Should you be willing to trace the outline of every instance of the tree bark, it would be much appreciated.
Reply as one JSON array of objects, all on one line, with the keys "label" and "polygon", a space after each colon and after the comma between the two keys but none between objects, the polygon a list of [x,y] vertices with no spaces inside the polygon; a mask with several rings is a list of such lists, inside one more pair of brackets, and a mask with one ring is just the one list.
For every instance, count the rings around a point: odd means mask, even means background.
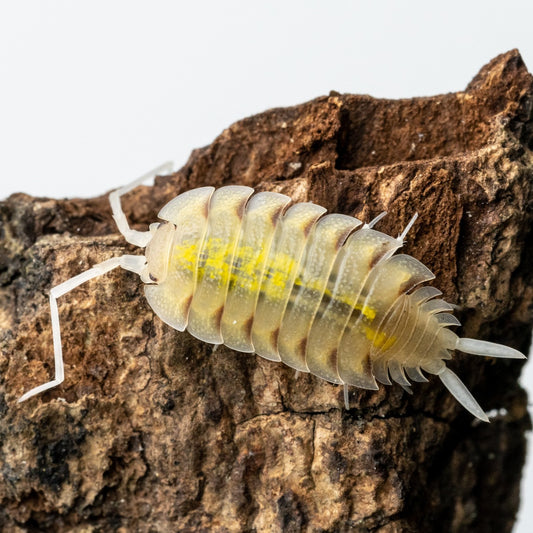
[{"label": "tree bark", "polygon": [[[91,200],[55,200],[16,194],[0,204],[0,476],[0,525],[4,531],[298,531],[461,532],[511,531],[518,506],[520,476],[525,454],[525,431],[530,427],[525,393],[517,383],[522,363],[457,354],[449,363],[492,416],[491,425],[474,421],[434,377],[426,384],[415,384],[412,397],[396,385],[378,391],[350,390],[351,410],[344,409],[342,388],[255,356],[212,347],[163,324],[146,304],[138,276],[119,270],[87,283],[59,300],[67,380],[60,386],[18,405],[15,400],[25,391],[52,378],[52,342],[47,295],[51,287],[109,257],[140,251],[124,243],[113,223],[106,195]],[[376,229],[397,235],[416,211],[420,214],[403,251],[423,261],[437,276],[435,283],[447,300],[460,306],[461,335],[500,342],[527,352],[533,317],[533,212],[532,119],[533,81],[516,50],[493,59],[461,93],[391,101],[337,92],[291,108],[269,110],[231,125],[210,146],[193,151],[188,163],[171,177],[159,177],[153,187],[138,187],[124,199],[125,211],[138,230],[156,220],[159,209],[176,195],[195,186],[237,183],[288,194],[296,201],[311,201],[367,221],[382,211],[389,213]]]}]

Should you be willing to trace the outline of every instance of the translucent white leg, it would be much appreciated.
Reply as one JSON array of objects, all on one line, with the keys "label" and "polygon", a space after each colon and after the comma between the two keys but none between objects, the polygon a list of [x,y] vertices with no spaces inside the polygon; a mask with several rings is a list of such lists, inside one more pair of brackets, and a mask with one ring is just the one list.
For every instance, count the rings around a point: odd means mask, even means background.
[{"label": "translucent white leg", "polygon": [[142,232],[130,228],[126,217],[122,209],[120,198],[122,196],[141,184],[149,180],[153,180],[156,176],[166,174],[173,171],[173,162],[167,162],[161,165],[127,185],[109,194],[109,199],[114,219],[120,232],[124,237],[126,241],[136,246],[145,247],[148,243],[151,237],[150,231]]},{"label": "translucent white leg", "polygon": [[51,320],[53,339],[55,375],[53,380],[32,389],[19,398],[18,403],[22,402],[33,396],[56,386],[63,382],[64,378],[64,366],[62,352],[59,317],[57,303],[57,298],[65,294],[89,280],[106,273],[119,266],[127,270],[133,271],[139,275],[146,261],[144,256],[123,255],[119,257],[115,257],[102,262],[89,269],[52,288],[50,292],[50,302]]},{"label": "translucent white leg", "polygon": [[346,384],[343,385],[344,391],[344,401],[346,410],[350,410],[349,393],[348,385]]},{"label": "translucent white leg", "polygon": [[401,242],[403,244],[408,233],[414,224],[418,217],[418,213],[415,213],[403,231],[397,238],[397,240]]}]

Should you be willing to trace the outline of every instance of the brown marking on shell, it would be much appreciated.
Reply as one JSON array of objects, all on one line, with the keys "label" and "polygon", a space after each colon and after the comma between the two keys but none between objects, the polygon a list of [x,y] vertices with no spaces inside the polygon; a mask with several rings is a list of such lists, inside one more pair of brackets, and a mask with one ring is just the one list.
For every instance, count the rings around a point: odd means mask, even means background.
[{"label": "brown marking on shell", "polygon": [[188,311],[190,307],[193,297],[193,295],[191,295],[186,298],[184,307],[186,311]]},{"label": "brown marking on shell", "polygon": [[240,204],[236,206],[235,212],[238,218],[242,221],[246,208],[247,204],[249,199],[246,199],[245,201]]},{"label": "brown marking on shell", "polygon": [[277,328],[271,332],[270,337],[271,342],[272,346],[276,346],[277,347],[280,330],[279,326],[278,328]]},{"label": "brown marking on shell", "polygon": [[245,331],[246,335],[250,340],[251,336],[251,335],[254,318],[252,314],[243,324],[243,330]]},{"label": "brown marking on shell", "polygon": [[203,215],[206,220],[208,219],[211,201],[212,201],[212,195],[211,198],[210,197],[209,201],[205,202],[203,206]]},{"label": "brown marking on shell", "polygon": [[411,288],[412,284],[411,280],[407,280],[397,287],[397,296],[400,296],[406,294],[410,286]]},{"label": "brown marking on shell", "polygon": [[305,337],[296,343],[296,352],[303,358],[305,358],[306,349],[307,345],[307,337]]},{"label": "brown marking on shell", "polygon": [[289,207],[293,205],[293,204],[292,200],[285,205],[274,211],[270,214],[270,219],[273,226],[275,227],[278,223],[280,219],[285,213]]},{"label": "brown marking on shell", "polygon": [[335,348],[331,350],[327,356],[327,360],[329,361],[330,365],[332,368],[336,368],[337,364],[337,356],[338,352],[337,348]]},{"label": "brown marking on shell", "polygon": [[224,305],[222,305],[213,312],[212,315],[213,318],[216,323],[221,324],[221,321],[224,309]]},{"label": "brown marking on shell", "polygon": [[335,252],[338,252],[341,247],[343,246],[347,239],[351,234],[357,230],[357,226],[356,228],[352,228],[346,231],[338,237],[336,242],[335,245]]},{"label": "brown marking on shell", "polygon": [[306,225],[302,227],[304,235],[307,238],[312,229],[320,218],[319,216],[319,219],[314,219],[306,223]]},{"label": "brown marking on shell", "polygon": [[381,260],[387,252],[388,250],[387,245],[384,241],[381,245],[382,249],[378,252],[380,253],[375,253],[372,257],[370,262],[369,267],[370,270],[376,266]]}]

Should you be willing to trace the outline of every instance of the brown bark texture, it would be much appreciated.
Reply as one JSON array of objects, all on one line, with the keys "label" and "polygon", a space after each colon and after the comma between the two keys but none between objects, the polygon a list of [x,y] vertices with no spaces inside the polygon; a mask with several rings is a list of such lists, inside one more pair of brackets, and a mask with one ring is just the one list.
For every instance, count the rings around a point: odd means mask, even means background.
[{"label": "brown bark texture", "polygon": [[[109,257],[140,251],[124,243],[114,224],[106,195],[93,199],[56,200],[15,194],[0,204],[0,525],[3,531],[141,531],[251,531],[511,532],[519,500],[519,485],[525,450],[525,432],[529,427],[525,393],[517,383],[522,363],[457,354],[449,363],[492,417],[491,424],[479,423],[459,405],[434,376],[427,384],[415,384],[413,397],[396,385],[375,391],[350,390],[351,410],[344,409],[342,388],[307,374],[296,378],[291,368],[251,355],[213,347],[164,325],[145,302],[139,277],[120,269],[87,283],[59,300],[67,380],[60,386],[18,405],[15,400],[25,391],[52,378],[53,364],[48,295],[49,288]],[[383,210],[389,213],[376,229],[397,235],[416,211],[420,215],[403,250],[432,268],[445,299],[460,306],[461,335],[500,342],[528,352],[533,311],[533,158],[533,80],[516,50],[499,56],[485,66],[462,93],[392,101],[335,92],[294,107],[269,110],[231,125],[210,146],[193,151],[187,165],[170,177],[158,177],[154,186],[141,186],[124,198],[125,211],[134,227],[144,230],[165,203],[185,190],[204,185],[246,184],[260,190],[275,191],[368,221]]]}]

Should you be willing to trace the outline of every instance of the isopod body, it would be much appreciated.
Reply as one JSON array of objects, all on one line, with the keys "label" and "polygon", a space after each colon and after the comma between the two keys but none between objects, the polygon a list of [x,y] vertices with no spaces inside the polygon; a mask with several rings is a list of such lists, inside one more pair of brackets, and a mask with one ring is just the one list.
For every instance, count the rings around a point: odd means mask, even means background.
[{"label": "isopod body", "polygon": [[187,330],[196,337],[208,343],[223,344],[242,352],[254,352],[269,360],[280,361],[301,372],[309,372],[329,382],[377,390],[377,381],[391,385],[391,379],[410,391],[410,381],[428,381],[423,373],[436,374],[459,401],[478,418],[487,420],[486,415],[456,375],[444,363],[455,349],[474,354],[513,358],[524,358],[517,350],[493,343],[460,338],[447,327],[460,324],[451,313],[452,306],[437,297],[441,294],[437,289],[421,284],[435,278],[430,270],[412,256],[394,253],[402,246],[407,229],[396,239],[350,216],[326,213],[324,208],[312,203],[291,203],[290,197],[272,192],[255,193],[250,187],[230,185],[221,188],[203,187],[180,194],[162,208],[158,216],[163,222],[151,225],[149,233],[129,229],[118,198],[142,181],[138,181],[113,193],[110,199],[117,225],[128,241],[146,248],[146,256],[123,256],[106,261],[52,289],[51,295],[54,335],[56,379],[25,393],[21,401],[63,381],[63,369],[57,313],[56,298],[87,280],[118,266],[137,272],[145,283],[145,293],[148,303],[162,320],[179,331]]},{"label": "isopod body", "polygon": [[[433,278],[431,272],[413,257],[393,254],[402,244],[399,240],[370,228],[356,229],[362,225],[356,218],[338,214],[325,215],[325,209],[313,203],[297,203],[287,208],[290,200],[287,196],[269,192],[254,193],[248,187],[228,186],[215,190],[209,186],[181,194],[160,212],[160,217],[169,223],[159,227],[147,249],[146,274],[157,282],[144,286],[147,300],[158,316],[179,331],[186,330],[204,342],[226,345],[242,352],[255,352],[266,359],[283,362],[301,372],[309,372],[330,382],[377,389],[374,369],[379,366],[378,379],[387,382],[383,366],[399,370],[408,367],[410,373],[419,374],[413,369],[435,370],[443,349],[453,346],[442,337],[451,332],[441,326],[440,317],[418,293],[405,294],[416,285]],[[162,256],[164,268],[157,266]]]}]

